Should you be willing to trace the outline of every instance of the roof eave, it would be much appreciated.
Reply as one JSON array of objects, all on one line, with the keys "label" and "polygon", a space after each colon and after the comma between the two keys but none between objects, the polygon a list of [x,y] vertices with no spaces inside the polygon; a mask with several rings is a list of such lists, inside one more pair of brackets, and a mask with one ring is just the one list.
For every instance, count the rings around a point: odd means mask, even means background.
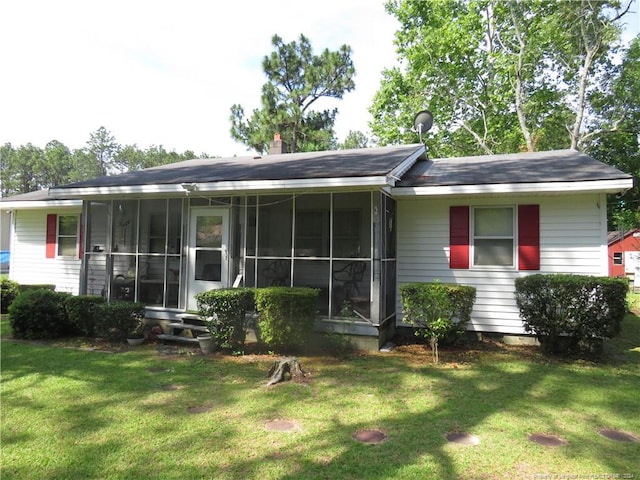
[{"label": "roof eave", "polygon": [[387,176],[368,176],[364,177],[352,177],[280,180],[240,181],[230,181],[178,184],[143,185],[96,187],[64,188],[56,189],[56,194],[61,196],[78,198],[99,196],[128,195],[139,195],[178,194],[185,195],[195,191],[199,194],[208,193],[233,193],[277,190],[316,189],[355,187],[378,187],[388,185]]},{"label": "roof eave", "polygon": [[633,179],[628,177],[623,179],[570,182],[519,183],[511,184],[487,184],[465,185],[424,186],[412,187],[391,187],[391,196],[398,197],[434,196],[462,195],[499,194],[520,194],[527,193],[532,194],[546,193],[550,194],[557,193],[574,193],[585,192],[618,193],[633,187]]},{"label": "roof eave", "polygon": [[6,201],[0,202],[0,209],[3,210],[33,209],[52,208],[61,208],[82,207],[82,200],[77,199],[71,200],[60,200],[50,199],[48,200],[38,200],[22,201],[18,200],[12,201]]}]

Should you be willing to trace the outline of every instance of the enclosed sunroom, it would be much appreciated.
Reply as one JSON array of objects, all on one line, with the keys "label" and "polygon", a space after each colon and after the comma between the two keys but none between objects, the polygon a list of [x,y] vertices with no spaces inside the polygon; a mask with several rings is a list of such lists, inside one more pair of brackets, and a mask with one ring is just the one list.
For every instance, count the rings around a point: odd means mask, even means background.
[{"label": "enclosed sunroom", "polygon": [[[395,323],[396,299],[396,202],[387,194],[388,186],[425,152],[421,145],[342,152],[341,157],[324,152],[309,154],[274,155],[263,158],[199,160],[75,184],[58,189],[58,193],[84,196],[82,220],[85,230],[80,292],[113,299],[142,302],[150,317],[171,319],[181,313],[196,310],[195,294],[211,289],[229,287],[305,286],[319,289],[317,329],[370,337],[377,344],[384,341]],[[161,183],[169,171],[174,174],[170,183]]]}]

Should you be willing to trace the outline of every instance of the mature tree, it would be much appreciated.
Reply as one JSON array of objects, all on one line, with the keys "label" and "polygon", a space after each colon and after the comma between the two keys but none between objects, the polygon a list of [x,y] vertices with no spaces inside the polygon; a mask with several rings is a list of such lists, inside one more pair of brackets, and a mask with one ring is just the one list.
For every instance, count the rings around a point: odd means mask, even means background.
[{"label": "mature tree", "polygon": [[1,152],[3,159],[2,185],[3,195],[10,195],[28,192],[39,189],[38,167],[41,165],[42,150],[30,143],[14,149],[10,144],[5,144]]},{"label": "mature tree", "polygon": [[427,106],[434,114],[437,126],[428,135],[430,148],[437,156],[541,150],[580,146],[587,132],[586,115],[589,111],[588,97],[608,64],[613,47],[620,34],[619,20],[629,9],[629,0],[623,5],[616,1],[558,2],[554,0],[538,0],[527,2],[487,0],[453,0],[446,2],[425,2],[418,0],[394,0],[387,4],[388,11],[397,17],[401,24],[396,39],[401,66],[386,70],[371,109],[374,119],[372,127],[381,144],[414,141],[417,136],[411,131],[413,115]]},{"label": "mature tree", "polygon": [[100,175],[105,175],[118,172],[120,169],[115,160],[116,155],[120,147],[113,136],[103,125],[94,132],[90,134],[90,138],[87,144],[88,151],[94,156]]},{"label": "mature tree", "polygon": [[46,145],[42,156],[39,163],[38,174],[39,178],[38,185],[39,188],[46,188],[66,183],[74,169],[73,158],[70,149],[57,140],[53,140]]},{"label": "mature tree", "polygon": [[3,197],[12,194],[10,177],[11,173],[11,164],[12,158],[15,153],[15,150],[10,142],[8,142],[1,146],[0,147],[0,197]]},{"label": "mature tree", "polygon": [[118,164],[119,168],[123,171],[127,171],[138,170],[196,158],[198,157],[192,151],[188,150],[181,154],[173,151],[168,152],[162,145],[158,146],[152,146],[145,150],[141,150],[135,145],[127,145],[120,148],[113,161]]},{"label": "mature tree", "polygon": [[610,230],[625,229],[640,226],[640,130],[640,37],[636,37],[631,43],[621,64],[610,70],[602,83],[607,89],[592,93],[591,98],[595,113],[594,129],[586,139],[588,143],[585,150],[594,157],[633,175],[635,180],[633,188],[610,202]]},{"label": "mature tree", "polygon": [[275,49],[269,56],[265,56],[262,65],[268,81],[262,86],[261,109],[254,109],[250,117],[246,117],[242,105],[234,104],[231,108],[231,134],[234,139],[261,153],[266,151],[275,133],[279,133],[291,152],[321,150],[331,148],[335,145],[333,128],[337,109],[318,111],[311,110],[314,103],[322,97],[341,99],[345,93],[353,90],[355,70],[351,58],[351,48],[345,44],[336,51],[325,50],[319,55],[314,55],[308,38],[301,34],[298,42],[285,43],[277,34],[272,37],[272,44]]},{"label": "mature tree", "polygon": [[345,138],[344,142],[338,146],[341,149],[350,149],[365,148],[369,146],[369,139],[363,132],[350,130]]}]

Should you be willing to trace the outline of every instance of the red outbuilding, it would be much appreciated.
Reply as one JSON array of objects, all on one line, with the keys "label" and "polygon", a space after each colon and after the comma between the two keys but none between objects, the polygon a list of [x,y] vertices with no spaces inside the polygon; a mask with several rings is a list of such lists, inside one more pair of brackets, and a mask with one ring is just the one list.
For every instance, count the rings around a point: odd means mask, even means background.
[{"label": "red outbuilding", "polygon": [[614,231],[608,233],[608,251],[609,277],[631,276],[635,276],[637,268],[640,268],[640,229],[633,229],[625,231]]}]

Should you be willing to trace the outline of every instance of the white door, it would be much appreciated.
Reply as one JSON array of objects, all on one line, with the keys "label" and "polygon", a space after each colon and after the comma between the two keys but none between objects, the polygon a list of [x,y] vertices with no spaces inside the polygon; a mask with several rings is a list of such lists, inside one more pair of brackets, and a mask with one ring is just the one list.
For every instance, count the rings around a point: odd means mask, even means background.
[{"label": "white door", "polygon": [[227,247],[229,235],[229,212],[225,209],[203,207],[205,208],[192,208],[190,218],[188,277],[188,292],[187,308],[195,310],[197,306],[194,295],[201,292],[228,286],[228,252]]}]

